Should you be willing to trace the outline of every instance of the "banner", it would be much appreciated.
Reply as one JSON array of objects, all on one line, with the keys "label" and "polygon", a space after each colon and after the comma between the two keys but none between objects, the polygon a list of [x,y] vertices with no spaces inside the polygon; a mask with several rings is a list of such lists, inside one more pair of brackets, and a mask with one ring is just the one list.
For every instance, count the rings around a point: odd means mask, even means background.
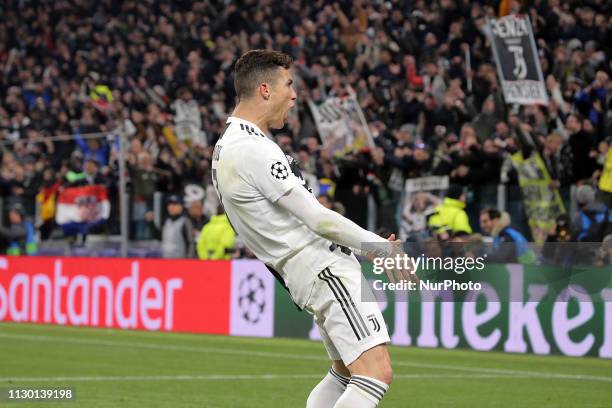
[{"label": "banner", "polygon": [[525,15],[509,15],[498,19],[488,19],[488,24],[491,34],[491,43],[504,96],[507,103],[514,103],[526,105],[537,104],[548,104],[548,97],[537,50],[529,17]]},{"label": "banner", "polygon": [[512,156],[512,160],[519,176],[519,184],[521,188],[525,210],[528,221],[534,242],[541,244],[545,241],[548,233],[555,225],[556,217],[565,213],[565,209],[559,193],[557,189],[551,190],[549,187],[551,180],[545,165],[539,154],[534,152],[528,159],[524,159],[520,151]]},{"label": "banner", "polygon": [[349,95],[342,97],[330,97],[317,104],[309,99],[308,104],[312,113],[316,127],[325,148],[329,150],[334,156],[339,157],[351,152],[374,145],[372,138],[355,93],[350,89]]},{"label": "banner", "polygon": [[[610,280],[610,271],[605,268],[590,267],[585,273],[558,278],[562,272],[557,267],[513,265],[489,265],[483,272],[483,289],[479,291],[467,291],[459,295],[443,291],[430,291],[423,295],[401,292],[377,292],[380,307],[393,345],[432,348],[439,347],[449,349],[464,348],[483,351],[493,350],[517,353],[531,353],[543,355],[591,356],[612,359],[612,284]],[[318,331],[311,315],[297,311],[286,292],[278,286],[275,325],[275,336],[317,339]],[[372,265],[363,263],[364,274],[373,282]],[[592,276],[601,276],[600,282],[593,282]]]},{"label": "banner", "polygon": [[229,334],[230,262],[216,261],[100,258],[0,257],[0,321],[39,323],[80,326],[222,334]]},{"label": "banner", "polygon": [[60,191],[57,201],[56,216],[56,221],[59,225],[75,223],[86,223],[91,224],[108,219],[110,215],[110,206],[107,188],[102,185],[85,185],[87,186],[68,187]]},{"label": "banner", "polygon": [[194,99],[186,100],[179,98],[170,106],[174,109],[175,115],[174,114],[175,133],[179,140],[186,141],[191,141],[192,143],[206,146],[207,144],[206,136],[202,129],[200,107]]},{"label": "banner", "polygon": [[230,303],[230,335],[269,337],[273,337],[274,321],[275,279],[262,262],[255,260],[234,260],[232,264]]},{"label": "banner", "polygon": [[449,180],[448,176],[431,176],[406,180],[404,191],[405,195],[403,202],[403,206],[399,237],[403,241],[418,237],[419,235],[427,232],[427,222],[430,215],[433,214],[435,208],[442,203],[443,198],[449,185]]}]

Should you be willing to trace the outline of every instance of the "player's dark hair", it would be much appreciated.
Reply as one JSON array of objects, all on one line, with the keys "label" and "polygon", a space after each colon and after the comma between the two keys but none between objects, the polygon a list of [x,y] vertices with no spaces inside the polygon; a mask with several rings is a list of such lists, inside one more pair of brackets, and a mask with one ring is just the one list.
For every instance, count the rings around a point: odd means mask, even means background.
[{"label": "player's dark hair", "polygon": [[483,210],[482,209],[481,214],[487,214],[491,220],[495,219],[499,219],[501,218],[501,214],[500,211],[494,208],[487,208]]},{"label": "player's dark hair", "polygon": [[234,84],[236,93],[238,98],[248,97],[261,83],[268,82],[272,82],[275,74],[278,68],[290,69],[293,61],[289,55],[281,52],[269,50],[251,50],[242,55],[235,64],[234,73]]}]

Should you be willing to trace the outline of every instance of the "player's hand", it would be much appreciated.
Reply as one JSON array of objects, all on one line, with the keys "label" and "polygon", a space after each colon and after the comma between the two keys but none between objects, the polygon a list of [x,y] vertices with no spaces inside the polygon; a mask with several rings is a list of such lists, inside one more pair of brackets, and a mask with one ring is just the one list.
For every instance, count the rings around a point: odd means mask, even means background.
[{"label": "player's hand", "polygon": [[395,259],[399,255],[404,259],[406,259],[406,266],[402,260],[401,265],[396,265],[397,267],[393,269],[384,268],[390,283],[395,283],[405,281],[418,283],[419,279],[413,264],[410,258],[404,257],[405,253],[403,250],[401,241],[396,238],[395,234],[391,234],[388,239],[392,244],[392,251],[389,257]]}]

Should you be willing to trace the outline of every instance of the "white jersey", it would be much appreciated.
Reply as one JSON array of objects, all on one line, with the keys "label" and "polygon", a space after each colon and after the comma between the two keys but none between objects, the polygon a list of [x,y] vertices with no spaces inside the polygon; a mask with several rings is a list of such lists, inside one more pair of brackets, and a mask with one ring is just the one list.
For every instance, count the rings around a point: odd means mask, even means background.
[{"label": "white jersey", "polygon": [[318,272],[325,268],[330,261],[329,242],[315,234],[301,221],[278,205],[277,200],[294,188],[305,188],[304,181],[293,172],[295,168],[278,145],[264,134],[257,126],[250,122],[236,117],[230,117],[225,132],[214,147],[212,170],[213,183],[232,226],[257,257],[279,273],[288,287],[297,304],[302,298],[301,290],[307,291],[306,285],[312,282]]},{"label": "white jersey", "polygon": [[294,162],[286,157],[281,148],[252,123],[235,117],[230,117],[225,131],[214,148],[212,167],[213,183],[232,226],[258,258],[276,271],[298,306],[314,315],[324,344],[332,361],[342,359],[348,366],[364,352],[377,345],[390,342],[383,317],[368,286],[363,286],[360,264],[350,252],[341,251],[329,241],[315,234],[300,220],[277,204],[278,200],[292,189],[306,187]]}]

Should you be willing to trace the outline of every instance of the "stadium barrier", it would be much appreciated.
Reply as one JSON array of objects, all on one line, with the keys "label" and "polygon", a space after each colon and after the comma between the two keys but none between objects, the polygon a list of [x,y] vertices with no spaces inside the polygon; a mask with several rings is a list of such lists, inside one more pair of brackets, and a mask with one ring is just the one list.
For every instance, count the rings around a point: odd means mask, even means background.
[{"label": "stadium barrier", "polygon": [[[318,339],[319,333],[310,315],[297,310],[285,291],[261,263],[253,260],[215,261],[143,259],[40,257],[8,257],[0,257],[0,321],[39,323],[66,325],[266,337],[292,337]],[[590,267],[584,278],[574,274],[566,279],[547,279],[547,275],[560,272],[549,268],[511,264],[490,266],[487,270],[487,283],[480,292],[466,292],[455,297],[453,302],[399,295],[394,300],[392,291],[380,302],[393,344],[404,346],[458,348],[525,353],[612,358],[612,286],[608,270]],[[364,264],[364,274],[373,278],[371,265]],[[517,284],[524,289],[520,294],[509,294]]]}]

